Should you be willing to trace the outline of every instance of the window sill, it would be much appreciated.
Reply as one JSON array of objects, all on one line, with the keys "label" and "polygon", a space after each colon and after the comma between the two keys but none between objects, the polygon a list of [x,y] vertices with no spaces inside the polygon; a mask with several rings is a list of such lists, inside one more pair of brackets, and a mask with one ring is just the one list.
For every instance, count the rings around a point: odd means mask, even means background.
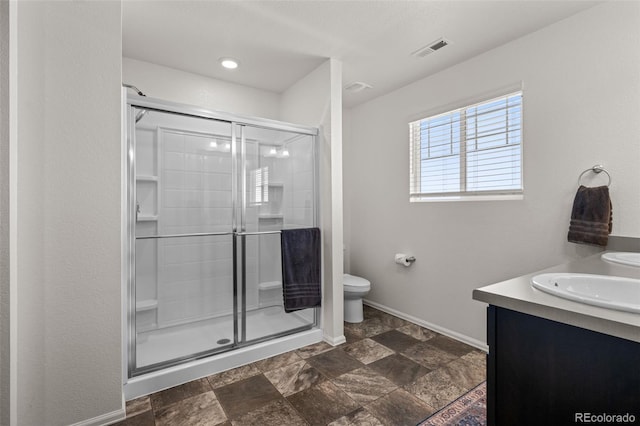
[{"label": "window sill", "polygon": [[499,194],[477,195],[456,195],[436,196],[438,195],[430,196],[418,196],[410,197],[410,203],[435,202],[448,202],[471,201],[504,201],[523,200],[525,195],[521,193],[519,194]]}]

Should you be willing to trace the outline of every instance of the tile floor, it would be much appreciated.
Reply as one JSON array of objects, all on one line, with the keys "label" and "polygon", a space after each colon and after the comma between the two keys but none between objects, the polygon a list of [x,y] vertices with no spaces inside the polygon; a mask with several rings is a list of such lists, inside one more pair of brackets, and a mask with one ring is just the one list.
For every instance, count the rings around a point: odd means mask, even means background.
[{"label": "tile floor", "polygon": [[365,320],[359,324],[345,323],[346,343],[335,348],[322,342],[255,363],[214,375],[128,402],[126,419],[116,424],[129,426],[164,425],[258,425],[262,426],[305,425],[393,425],[414,425],[478,384],[485,379],[485,353],[465,344],[372,308],[365,306]]}]

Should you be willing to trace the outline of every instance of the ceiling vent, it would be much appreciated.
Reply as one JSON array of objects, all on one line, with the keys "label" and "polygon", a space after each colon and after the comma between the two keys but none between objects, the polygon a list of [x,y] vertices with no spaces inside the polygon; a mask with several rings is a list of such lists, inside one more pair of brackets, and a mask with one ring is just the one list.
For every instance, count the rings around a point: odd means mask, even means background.
[{"label": "ceiling vent", "polygon": [[351,93],[355,93],[360,92],[367,89],[372,89],[370,88],[374,87],[366,83],[358,81],[356,81],[351,83],[344,86],[344,90]]},{"label": "ceiling vent", "polygon": [[450,44],[450,41],[446,40],[446,39],[442,37],[428,45],[421,48],[411,53],[412,56],[419,57],[424,57]]}]

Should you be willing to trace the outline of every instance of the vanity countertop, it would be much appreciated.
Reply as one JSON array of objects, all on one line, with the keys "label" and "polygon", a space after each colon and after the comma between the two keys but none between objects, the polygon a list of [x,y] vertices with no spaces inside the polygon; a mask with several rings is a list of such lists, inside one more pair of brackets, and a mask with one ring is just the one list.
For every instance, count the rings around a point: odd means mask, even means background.
[{"label": "vanity countertop", "polygon": [[614,310],[575,302],[545,293],[532,287],[531,282],[532,277],[541,273],[557,272],[580,273],[617,276],[640,279],[640,268],[613,263],[601,259],[602,252],[594,255],[480,288],[473,291],[473,299],[496,306],[579,327],[633,341],[640,342],[640,315],[634,313]]}]

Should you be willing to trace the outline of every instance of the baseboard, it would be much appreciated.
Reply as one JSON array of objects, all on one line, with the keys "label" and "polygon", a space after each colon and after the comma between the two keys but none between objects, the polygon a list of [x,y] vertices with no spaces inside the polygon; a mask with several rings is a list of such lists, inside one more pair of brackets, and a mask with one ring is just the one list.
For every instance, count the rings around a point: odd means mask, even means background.
[{"label": "baseboard", "polygon": [[363,300],[364,304],[393,315],[425,328],[432,330],[477,348],[486,352],[489,350],[488,345],[484,342],[434,324],[401,312],[378,303],[366,300]]},{"label": "baseboard", "polygon": [[334,338],[324,335],[323,340],[333,346],[337,346],[346,342],[346,339],[344,335],[339,336]]},{"label": "baseboard", "polygon": [[126,413],[124,408],[123,408],[92,418],[75,423],[69,426],[102,426],[112,424],[125,419],[126,417]]}]

